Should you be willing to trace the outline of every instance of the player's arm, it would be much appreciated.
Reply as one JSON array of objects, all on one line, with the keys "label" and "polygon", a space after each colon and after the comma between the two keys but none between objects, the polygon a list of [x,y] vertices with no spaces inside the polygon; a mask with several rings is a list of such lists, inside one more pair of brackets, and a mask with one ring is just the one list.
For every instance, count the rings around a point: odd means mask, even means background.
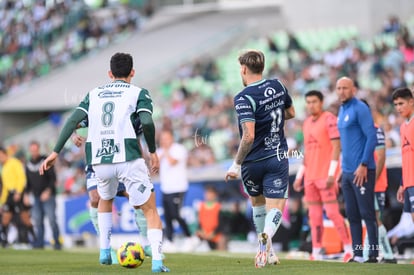
[{"label": "player's arm", "polygon": [[367,164],[370,158],[372,158],[376,146],[377,140],[376,133],[376,129],[374,125],[371,113],[368,107],[364,105],[364,107],[357,109],[357,116],[359,124],[363,133],[366,138],[366,142],[364,148],[361,162],[354,174],[355,174],[354,183],[358,186],[362,186],[368,180],[367,175]]},{"label": "player's arm", "polygon": [[142,124],[144,137],[148,148],[151,164],[151,172],[156,173],[158,172],[159,168],[159,161],[158,157],[156,153],[155,132],[155,126],[152,118],[151,113],[144,111],[138,113],[140,119]]},{"label": "player's arm", "polygon": [[253,121],[247,121],[241,124],[242,130],[242,136],[241,140],[235,159],[236,164],[237,164],[241,165],[244,160],[250,151],[255,139],[255,122]]},{"label": "player's arm", "polygon": [[379,177],[383,169],[384,169],[386,157],[386,151],[384,146],[380,146],[382,147],[377,147],[375,150],[377,156],[376,165],[376,179],[377,181]]},{"label": "player's arm", "polygon": [[287,120],[291,119],[295,117],[295,110],[293,105],[289,107],[290,108],[285,109],[285,120]]},{"label": "player's arm", "polygon": [[42,176],[44,173],[44,171],[48,170],[53,164],[57,157],[59,153],[63,148],[66,142],[70,137],[77,126],[79,122],[80,122],[87,117],[87,113],[82,109],[77,108],[70,116],[63,127],[58,138],[58,140],[54,148],[52,153],[48,156],[39,168],[39,172]]},{"label": "player's arm", "polygon": [[242,131],[242,136],[235,159],[232,165],[227,172],[226,177],[225,176],[226,181],[231,178],[237,178],[240,172],[241,165],[246,157],[250,151],[254,141],[255,135],[255,121],[246,121],[241,123]]},{"label": "player's arm", "polygon": [[328,177],[327,184],[326,188],[330,188],[335,182],[335,175],[337,170],[339,157],[340,155],[341,150],[340,139],[338,138],[334,138],[330,140],[332,147],[332,152],[331,159],[328,172]]},{"label": "player's arm", "polygon": [[285,86],[284,88],[286,92],[285,105],[284,115],[285,113],[285,120],[287,120],[291,119],[295,117],[295,108],[294,108],[292,99],[288,93],[288,92]]}]

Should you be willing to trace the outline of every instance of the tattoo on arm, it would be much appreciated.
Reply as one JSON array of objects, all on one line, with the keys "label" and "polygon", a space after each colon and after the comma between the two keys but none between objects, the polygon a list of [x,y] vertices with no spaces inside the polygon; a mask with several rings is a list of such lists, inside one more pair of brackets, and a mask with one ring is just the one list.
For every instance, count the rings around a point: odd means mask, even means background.
[{"label": "tattoo on arm", "polygon": [[243,162],[247,155],[250,151],[254,141],[254,137],[251,132],[250,134],[248,127],[247,128],[246,123],[242,123],[242,132],[243,132],[241,141],[236,156],[235,161],[237,164],[241,164]]}]

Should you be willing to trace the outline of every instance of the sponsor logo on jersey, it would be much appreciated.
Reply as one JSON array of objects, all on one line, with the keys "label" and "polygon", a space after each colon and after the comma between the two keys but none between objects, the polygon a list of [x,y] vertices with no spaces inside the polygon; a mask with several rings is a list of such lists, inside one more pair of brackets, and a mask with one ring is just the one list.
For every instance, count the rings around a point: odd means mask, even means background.
[{"label": "sponsor logo on jersey", "polygon": [[242,97],[240,97],[235,100],[236,101],[242,101],[246,100]]},{"label": "sponsor logo on jersey", "polygon": [[99,148],[97,152],[96,157],[105,157],[112,156],[116,153],[119,153],[120,149],[118,148],[120,147],[119,144],[115,144],[114,141],[114,139],[107,139],[103,138],[101,142],[102,144],[102,148]]},{"label": "sponsor logo on jersey", "polygon": [[105,90],[103,91],[98,93],[98,97],[101,98],[108,98],[121,97],[124,92],[125,91],[115,91]]},{"label": "sponsor logo on jersey", "polygon": [[236,110],[248,109],[252,109],[250,105],[242,103],[243,104],[237,104],[235,107]]}]

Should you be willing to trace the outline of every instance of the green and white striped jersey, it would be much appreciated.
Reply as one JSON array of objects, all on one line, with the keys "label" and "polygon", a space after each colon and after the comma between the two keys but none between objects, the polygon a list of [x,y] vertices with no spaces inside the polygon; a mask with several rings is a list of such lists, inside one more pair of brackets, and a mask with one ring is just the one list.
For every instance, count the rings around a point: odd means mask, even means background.
[{"label": "green and white striped jersey", "polygon": [[119,163],[139,158],[142,156],[137,141],[135,130],[134,132],[133,122],[139,112],[148,112],[152,114],[153,109],[152,100],[148,91],[123,81],[116,81],[96,88],[89,92],[77,108],[82,110],[88,114],[88,135],[85,147],[87,165],[88,164]]}]

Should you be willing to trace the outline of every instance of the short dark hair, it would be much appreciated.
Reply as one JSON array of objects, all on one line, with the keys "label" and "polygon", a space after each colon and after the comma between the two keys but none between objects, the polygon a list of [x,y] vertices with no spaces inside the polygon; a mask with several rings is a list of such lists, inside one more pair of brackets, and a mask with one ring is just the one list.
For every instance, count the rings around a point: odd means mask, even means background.
[{"label": "short dark hair", "polygon": [[111,57],[110,64],[110,69],[114,77],[119,78],[125,78],[129,76],[132,70],[133,66],[133,59],[131,55],[126,53],[116,53]]},{"label": "short dark hair", "polygon": [[405,87],[401,88],[399,88],[394,91],[392,95],[392,99],[393,101],[399,98],[402,98],[408,100],[413,98],[413,94],[411,90],[409,88]]},{"label": "short dark hair", "polygon": [[0,152],[2,152],[6,154],[7,154],[7,152],[5,148],[1,146],[0,147]]},{"label": "short dark hair", "polygon": [[240,55],[238,59],[240,64],[241,65],[245,65],[252,73],[256,74],[260,74],[263,72],[265,64],[265,58],[264,54],[260,51],[256,50],[248,50]]},{"label": "short dark hair", "polygon": [[305,98],[312,96],[314,96],[319,97],[317,98],[321,101],[323,101],[324,97],[322,93],[320,91],[316,90],[311,90],[309,91],[305,94]]}]

